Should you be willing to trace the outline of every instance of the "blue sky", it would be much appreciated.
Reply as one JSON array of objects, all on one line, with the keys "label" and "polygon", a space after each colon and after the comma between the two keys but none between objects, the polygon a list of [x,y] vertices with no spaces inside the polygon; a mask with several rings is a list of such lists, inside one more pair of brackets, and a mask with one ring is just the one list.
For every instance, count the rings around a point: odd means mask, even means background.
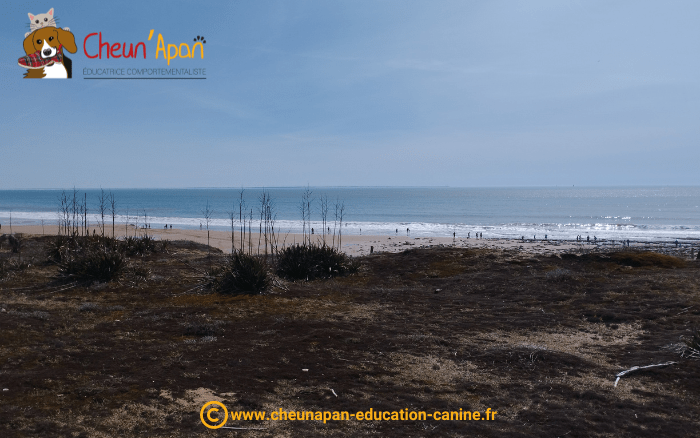
[{"label": "blue sky", "polygon": [[[131,187],[352,186],[412,186],[699,185],[700,139],[700,3],[693,1],[249,1],[3,2],[0,18],[0,161],[0,188]],[[29,13],[44,13],[53,6],[60,23],[74,32],[79,51],[71,56],[75,75],[71,80],[22,80],[23,69],[17,65]],[[173,59],[171,68],[206,68],[207,80],[83,80],[82,68],[167,67],[164,59],[154,60],[156,38],[146,41],[150,28],[162,34],[166,43],[191,42],[196,35],[206,36],[205,59]],[[147,43],[148,60],[87,59],[83,52],[83,38],[98,31],[107,42]]]}]

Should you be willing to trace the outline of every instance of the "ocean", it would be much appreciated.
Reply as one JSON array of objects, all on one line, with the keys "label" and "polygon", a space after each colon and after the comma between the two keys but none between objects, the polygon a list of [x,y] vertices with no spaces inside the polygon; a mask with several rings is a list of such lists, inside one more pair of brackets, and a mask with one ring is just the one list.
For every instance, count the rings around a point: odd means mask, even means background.
[{"label": "ocean", "polygon": [[[309,187],[311,194],[311,228],[321,229],[320,198],[325,196],[328,201],[327,227],[337,226],[335,205],[343,205],[343,234],[392,235],[397,232],[404,236],[408,227],[412,236],[449,236],[466,237],[467,233],[481,232],[485,238],[525,238],[575,239],[577,235],[617,240],[628,239],[637,241],[700,240],[700,187],[553,187],[531,188],[369,187]],[[205,223],[203,211],[208,203],[212,212],[210,229],[231,230],[230,212],[238,224],[240,189],[214,188],[191,189],[111,189],[116,201],[117,223],[132,223],[143,224],[145,213],[152,228],[171,224],[177,228],[198,228]],[[0,190],[0,224],[19,225],[55,224],[58,218],[59,200],[63,190]],[[276,219],[275,228],[282,233],[300,233],[302,228],[300,205],[305,187],[263,189],[271,196]],[[80,200],[87,194],[88,218],[93,225],[98,221],[99,189],[77,189]],[[246,188],[243,192],[246,212],[253,212],[253,229],[259,216],[259,199],[263,188]],[[74,191],[70,189],[65,191],[70,197]]]}]

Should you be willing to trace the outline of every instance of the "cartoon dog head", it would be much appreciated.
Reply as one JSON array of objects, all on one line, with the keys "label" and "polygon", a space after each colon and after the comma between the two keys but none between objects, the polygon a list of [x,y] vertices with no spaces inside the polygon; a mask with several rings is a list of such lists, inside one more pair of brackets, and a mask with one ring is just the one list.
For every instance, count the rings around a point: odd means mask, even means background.
[{"label": "cartoon dog head", "polygon": [[42,58],[49,58],[55,56],[57,53],[59,45],[62,45],[65,49],[71,53],[75,53],[77,49],[74,36],[71,32],[60,28],[50,27],[45,27],[36,30],[26,37],[23,42],[25,53],[28,55],[41,51]]}]

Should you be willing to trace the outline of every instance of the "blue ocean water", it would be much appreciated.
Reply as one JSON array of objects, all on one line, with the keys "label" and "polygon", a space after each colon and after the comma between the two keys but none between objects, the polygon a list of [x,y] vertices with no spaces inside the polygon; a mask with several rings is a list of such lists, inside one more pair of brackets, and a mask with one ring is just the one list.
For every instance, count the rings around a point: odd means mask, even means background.
[{"label": "blue ocean water", "polygon": [[[482,232],[485,237],[499,238],[542,237],[547,234],[550,239],[574,239],[578,235],[610,239],[627,239],[653,241],[675,239],[700,239],[700,187],[621,187],[477,188],[427,187],[423,188],[310,187],[312,202],[312,226],[318,230],[321,226],[319,198],[326,195],[329,205],[328,222],[333,230],[336,202],[344,204],[343,234],[392,235],[397,231],[404,236],[408,227],[412,236],[465,236],[469,233]],[[181,228],[199,228],[207,201],[213,211],[211,229],[230,230],[231,224],[229,213],[234,212],[238,221],[240,189],[112,189],[116,200],[117,222],[124,224],[129,214],[129,222],[142,224],[144,210],[153,229],[168,224]],[[11,213],[13,224],[57,223],[60,190],[0,190],[0,223],[8,224]],[[276,216],[276,229],[281,232],[301,232],[302,222],[299,208],[305,187],[265,189],[271,195]],[[86,193],[90,223],[97,223],[99,189],[78,190],[80,200]],[[259,198],[264,189],[248,188],[242,191],[247,211],[252,209],[254,219],[259,217]],[[72,188],[65,193],[72,195]]]}]

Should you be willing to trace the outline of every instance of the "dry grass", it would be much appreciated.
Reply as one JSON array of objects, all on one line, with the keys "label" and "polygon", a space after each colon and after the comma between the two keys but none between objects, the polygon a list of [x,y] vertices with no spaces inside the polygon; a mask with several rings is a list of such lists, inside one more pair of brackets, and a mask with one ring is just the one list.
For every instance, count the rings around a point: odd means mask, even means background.
[{"label": "dry grass", "polygon": [[[261,295],[230,296],[205,292],[196,288],[209,264],[207,248],[183,242],[170,245],[168,252],[136,257],[146,273],[137,281],[123,279],[104,285],[82,284],[66,289],[54,283],[57,266],[41,263],[42,239],[26,238],[23,255],[36,260],[21,270],[12,270],[0,287],[0,386],[9,389],[0,395],[0,435],[11,437],[49,436],[128,437],[212,436],[199,421],[199,409],[205,401],[220,400],[233,410],[427,410],[498,410],[496,422],[242,422],[228,426],[268,428],[241,432],[250,437],[287,436],[448,436],[691,436],[700,415],[700,363],[677,348],[681,339],[697,343],[697,335],[689,328],[700,326],[700,270],[697,263],[679,264],[673,257],[645,253],[547,257],[499,251],[451,249],[413,250],[398,254],[382,254],[360,259],[357,273],[346,277],[298,283],[281,281]],[[678,365],[631,374],[613,389],[614,375],[625,368],[675,359]],[[15,260],[8,249],[0,252],[0,260]]]}]

